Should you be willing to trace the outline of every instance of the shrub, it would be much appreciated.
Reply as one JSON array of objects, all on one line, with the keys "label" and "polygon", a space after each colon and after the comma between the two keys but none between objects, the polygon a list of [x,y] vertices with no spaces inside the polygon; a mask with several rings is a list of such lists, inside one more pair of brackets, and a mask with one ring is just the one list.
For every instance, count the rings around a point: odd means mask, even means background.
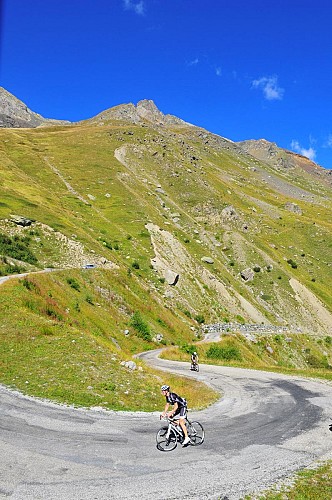
[{"label": "shrub", "polygon": [[13,258],[32,264],[37,264],[37,259],[28,247],[30,243],[30,237],[21,237],[16,235],[12,238],[1,233],[0,234],[0,254],[6,255]]},{"label": "shrub", "polygon": [[12,266],[12,265],[7,264],[4,269],[4,271],[6,275],[13,274],[18,274],[22,273],[27,270],[21,266],[15,265]]},{"label": "shrub", "polygon": [[289,259],[288,258],[287,263],[291,265],[292,268],[296,269],[297,268],[297,264],[294,260],[293,262],[293,259]]},{"label": "shrub", "polygon": [[307,358],[307,362],[311,367],[316,368],[323,368],[327,369],[329,368],[329,364],[326,356],[324,356],[321,358],[317,357],[316,355],[310,354]]},{"label": "shrub", "polygon": [[197,322],[197,323],[201,324],[205,323],[205,319],[203,315],[197,315],[196,314],[195,319]]},{"label": "shrub", "polygon": [[37,291],[38,289],[37,285],[31,280],[27,279],[29,278],[24,278],[21,282],[22,284],[27,290],[32,291]]},{"label": "shrub", "polygon": [[136,261],[135,260],[132,264],[132,267],[135,269],[139,269],[140,267],[139,263]]},{"label": "shrub", "polygon": [[113,248],[112,244],[108,241],[103,241],[103,245],[107,248],[111,250],[113,249]]},{"label": "shrub", "polygon": [[93,298],[91,295],[87,295],[85,301],[86,299],[86,302],[92,305],[94,305]]},{"label": "shrub", "polygon": [[234,345],[230,344],[222,346],[216,345],[214,345],[210,346],[205,355],[209,358],[224,360],[228,361],[232,360],[236,360],[241,361],[242,359],[241,353],[238,347]]},{"label": "shrub", "polygon": [[67,280],[66,280],[69,285],[74,289],[78,291],[80,291],[80,285],[78,281],[74,278],[67,278]]},{"label": "shrub", "polygon": [[46,304],[46,306],[44,310],[44,313],[51,318],[58,321],[63,321],[63,317],[56,309],[52,304]]},{"label": "shrub", "polygon": [[137,332],[137,336],[147,341],[151,341],[152,340],[152,336],[151,334],[149,325],[143,320],[139,311],[135,311],[131,319],[130,324],[136,331]]},{"label": "shrub", "polygon": [[197,352],[197,349],[195,345],[191,344],[188,344],[186,343],[182,345],[180,349],[184,352],[191,355],[192,354],[195,352]]}]

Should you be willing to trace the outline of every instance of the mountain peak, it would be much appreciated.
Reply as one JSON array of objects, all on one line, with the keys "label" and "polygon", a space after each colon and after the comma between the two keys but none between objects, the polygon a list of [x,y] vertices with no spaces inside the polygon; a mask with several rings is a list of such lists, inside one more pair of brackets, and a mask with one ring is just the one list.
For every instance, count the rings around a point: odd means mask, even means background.
[{"label": "mountain peak", "polygon": [[139,101],[136,106],[133,103],[123,104],[105,110],[89,120],[92,121],[121,120],[135,124],[147,122],[154,125],[163,126],[171,126],[175,125],[188,126],[192,125],[175,116],[167,114],[168,115],[163,114],[156,105],[153,100],[148,99],[144,99]]},{"label": "mountain peak", "polygon": [[0,128],[9,128],[13,127],[18,128],[34,128],[46,124],[69,123],[59,120],[54,120],[45,118],[39,114],[34,112],[27,107],[25,103],[20,100],[8,91],[2,87],[0,87]]}]

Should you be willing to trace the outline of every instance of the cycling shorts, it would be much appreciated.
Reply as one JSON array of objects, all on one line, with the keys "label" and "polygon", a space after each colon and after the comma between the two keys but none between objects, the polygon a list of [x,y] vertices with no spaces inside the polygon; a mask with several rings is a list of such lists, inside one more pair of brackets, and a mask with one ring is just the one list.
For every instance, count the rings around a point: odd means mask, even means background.
[{"label": "cycling shorts", "polygon": [[173,417],[176,420],[182,418],[186,418],[187,412],[187,407],[185,406],[181,406],[183,407],[178,407]]}]

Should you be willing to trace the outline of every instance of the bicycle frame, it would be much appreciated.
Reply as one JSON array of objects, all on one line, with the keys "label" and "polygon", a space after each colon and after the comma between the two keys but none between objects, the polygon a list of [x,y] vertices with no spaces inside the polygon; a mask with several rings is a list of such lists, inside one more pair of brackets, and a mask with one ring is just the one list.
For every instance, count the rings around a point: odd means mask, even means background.
[{"label": "bicycle frame", "polygon": [[[167,440],[169,438],[170,432],[172,429],[174,431],[178,439],[179,438],[183,438],[184,436],[183,430],[182,429],[179,423],[175,423],[176,421],[168,417],[166,417],[166,419],[168,422],[168,428],[166,436]],[[187,423],[187,418],[186,421]]]}]

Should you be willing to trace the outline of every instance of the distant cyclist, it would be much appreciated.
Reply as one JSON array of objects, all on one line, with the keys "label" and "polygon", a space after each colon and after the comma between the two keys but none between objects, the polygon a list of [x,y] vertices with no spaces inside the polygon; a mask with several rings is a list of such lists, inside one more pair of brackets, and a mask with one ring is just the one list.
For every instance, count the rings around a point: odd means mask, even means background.
[{"label": "distant cyclist", "polygon": [[[188,436],[187,429],[185,423],[186,416],[187,412],[187,403],[185,399],[179,396],[175,393],[170,391],[170,386],[164,384],[161,388],[162,393],[166,398],[166,403],[164,411],[160,416],[160,418],[164,418],[166,414],[169,417],[179,421],[179,425],[180,425],[183,431],[185,438],[181,446],[187,446],[191,440]],[[167,414],[170,405],[174,405],[173,410]]]},{"label": "distant cyclist", "polygon": [[196,351],[192,353],[191,358],[191,363],[193,368],[195,368],[198,364],[198,355]]}]

